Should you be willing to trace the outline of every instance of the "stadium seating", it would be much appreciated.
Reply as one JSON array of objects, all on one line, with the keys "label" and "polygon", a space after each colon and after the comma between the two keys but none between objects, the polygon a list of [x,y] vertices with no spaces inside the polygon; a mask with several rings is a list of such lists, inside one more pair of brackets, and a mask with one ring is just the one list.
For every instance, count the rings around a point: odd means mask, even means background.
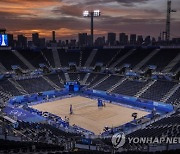
[{"label": "stadium seating", "polygon": [[163,136],[174,137],[174,136],[179,137],[180,133],[180,112],[177,112],[175,113],[169,117],[164,118],[144,128],[134,132],[135,133],[132,133],[128,136],[135,137],[159,137]]},{"label": "stadium seating", "polygon": [[[180,135],[180,113],[179,111],[170,116],[162,119],[152,124],[147,126],[144,128],[138,130],[126,136],[127,138],[129,137],[134,138],[139,137],[137,138],[144,137],[153,137],[151,138],[159,137],[179,137]],[[125,144],[125,148],[127,149],[130,148],[134,149],[143,148],[143,146],[147,146],[147,144],[138,143],[136,144],[133,143],[129,144]]]},{"label": "stadium seating", "polygon": [[179,105],[180,99],[180,88],[166,101],[169,103],[173,103],[171,104],[178,105],[179,107],[180,103]]},{"label": "stadium seating", "polygon": [[64,86],[64,82],[65,82],[61,75],[59,74],[51,74],[46,76],[48,77],[48,78],[58,86],[61,88],[65,87]]},{"label": "stadium seating", "polygon": [[15,65],[21,67],[23,69],[27,69],[27,66],[21,62],[19,58],[12,53],[12,51],[7,51],[9,50],[5,51],[7,50],[3,51],[4,50],[0,51],[0,61],[4,67],[8,70],[12,70],[12,66]]},{"label": "stadium seating", "polygon": [[116,55],[119,50],[98,50],[98,51],[95,56],[91,64],[91,66],[95,66],[96,63],[102,63],[105,67],[107,63],[111,60],[114,55]]},{"label": "stadium seating", "polygon": [[70,80],[73,81],[82,81],[84,78],[86,73],[69,73]]},{"label": "stadium seating", "polygon": [[69,66],[69,63],[73,63],[77,65],[75,66],[79,66],[79,62],[80,52],[70,52],[69,50],[69,52],[66,50],[58,50],[60,61],[62,66]]},{"label": "stadium seating", "polygon": [[82,57],[81,62],[81,66],[84,66],[92,50],[93,49],[86,49],[82,50]]},{"label": "stadium seating", "polygon": [[160,101],[160,100],[172,87],[176,84],[177,84],[176,82],[160,81],[156,81],[158,82],[154,82],[156,83],[154,84],[146,91],[144,91],[146,92],[142,94],[141,98],[147,99],[151,100]]},{"label": "stadium seating", "polygon": [[[17,50],[35,69],[28,69],[27,64],[24,64],[23,60],[13,53],[17,51],[0,51],[0,72],[6,76],[0,79],[0,105],[2,106],[6,105],[9,99],[15,96],[23,95],[22,89],[28,94],[39,93],[52,90],[63,90],[66,79],[72,81],[78,81],[83,84],[83,88],[92,90],[93,89],[108,92],[112,94],[117,94],[129,96],[136,96],[140,99],[158,101],[162,101],[162,98],[166,98],[171,90],[179,84],[179,81],[167,76],[163,78],[161,73],[173,60],[179,53],[179,49],[158,49],[156,54],[149,59],[146,58],[156,49],[152,48],[146,49],[141,48],[107,49],[98,49],[88,68],[84,67],[88,59],[91,54],[92,48],[84,48],[75,50],[63,49],[58,49],[58,53],[60,62],[60,66],[56,67],[57,64],[55,60],[54,53],[49,49],[44,49],[41,51]],[[8,145],[13,151],[17,146],[17,149],[24,147],[25,151],[28,149],[32,150],[33,149],[28,147],[35,144],[37,150],[64,150],[64,143],[75,134],[68,133],[57,128],[58,118],[54,115],[49,115],[48,124],[40,123],[29,123],[22,121],[18,121],[20,125],[16,128],[9,122],[4,121],[0,119],[0,138],[12,139],[15,141],[8,141],[0,140],[0,151],[5,150],[4,154],[9,150]],[[128,135],[132,137],[159,137],[163,136],[176,137],[180,137],[180,113],[178,109],[175,113],[170,116],[164,118],[142,128]],[[175,109],[180,108],[180,88],[177,88],[164,102],[174,105]],[[153,74],[152,76],[146,76],[140,71],[145,69],[150,65],[155,65],[157,68],[152,72],[154,73],[158,72],[160,77]],[[123,65],[128,63],[131,70],[132,70],[145,59],[148,60],[138,66],[137,72],[118,72],[117,70],[122,68]],[[7,69],[7,71],[11,71],[13,65],[18,66],[27,71],[19,75],[14,72],[6,72],[6,75],[1,69]],[[170,69],[165,73],[177,73],[180,68],[180,63],[179,61]],[[103,63],[102,71],[96,73],[93,69],[97,63]],[[44,64],[48,67],[50,71],[46,73],[39,69],[39,64]],[[73,72],[68,68],[71,63],[79,67]],[[126,145],[126,148],[142,148],[142,145]],[[77,132],[82,131],[86,132],[87,130],[78,127],[73,127]],[[127,74],[130,73],[137,73],[136,77]],[[33,109],[22,107],[30,112]],[[39,113],[33,112],[34,115]],[[59,88],[55,88],[54,84]],[[8,127],[5,130],[4,126]],[[113,69],[108,70],[109,67]]]},{"label": "stadium seating", "polygon": [[106,80],[102,82],[98,85],[93,88],[95,89],[104,91],[108,91],[106,90],[110,89],[110,87],[113,87],[111,86],[115,84],[121,79],[123,78],[120,76],[111,75],[111,76],[106,79]]},{"label": "stadium seating", "polygon": [[93,73],[92,72],[87,80],[86,84],[88,84],[87,88],[88,87],[90,87],[101,79],[107,75],[105,74]]},{"label": "stadium seating", "polygon": [[[9,100],[9,99],[13,97],[13,95],[8,92],[4,92],[3,89],[0,89],[0,103],[3,102],[1,103],[6,102]],[[1,87],[0,86],[0,88],[1,88]]]},{"label": "stadium seating", "polygon": [[175,72],[179,69],[177,68],[180,68],[180,62],[179,62],[172,68],[171,72]]},{"label": "stadium seating", "polygon": [[141,49],[137,49],[135,50],[134,50],[132,54],[118,64],[117,67],[119,67],[123,65],[124,64],[129,64],[130,66],[130,68],[132,68],[140,62],[147,56],[148,56],[148,54],[153,50],[145,50]]},{"label": "stadium seating", "polygon": [[47,66],[50,66],[55,67],[55,63],[53,57],[52,51],[50,50],[43,50],[42,52],[44,56],[45,60],[46,58],[49,65]]},{"label": "stadium seating", "polygon": [[36,93],[46,91],[53,90],[54,88],[47,82],[41,77],[37,78],[36,78],[21,80],[17,80],[18,83],[29,93]]},{"label": "stadium seating", "polygon": [[[34,67],[39,68],[39,64],[46,64],[44,65],[55,67],[55,63],[53,57],[52,51],[49,49],[50,50],[35,51],[25,50],[17,51],[26,58]],[[95,66],[96,63],[101,63],[105,66],[109,66],[115,62],[125,54],[132,49],[99,49],[96,54],[91,64],[91,66]],[[69,66],[69,63],[74,62],[78,67],[81,60],[81,66],[84,66],[86,61],[92,50],[93,49],[84,49],[77,51],[71,51],[60,49],[59,48],[58,52],[60,60],[62,66]],[[157,66],[157,71],[162,71],[162,69],[166,66],[178,55],[179,51],[178,49],[161,49],[158,53],[149,60],[144,65],[141,69],[143,69],[150,65],[153,65]],[[116,65],[119,67],[123,65],[124,64],[129,64],[132,68],[139,63],[152,52],[153,52],[154,49],[145,49],[137,48],[137,49],[133,51],[130,55]],[[11,66],[14,65],[19,65],[22,69],[27,69],[27,66],[23,64],[23,62],[15,55],[14,55],[12,51],[1,51],[0,54],[0,60],[3,65],[9,70],[11,70]],[[172,69],[172,71],[178,70],[180,63],[177,63]]]},{"label": "stadium seating", "polygon": [[39,64],[44,64],[48,66],[49,66],[48,62],[45,60],[41,52],[30,51],[28,50],[26,51],[19,51],[23,57],[27,59],[34,67],[39,68]]},{"label": "stadium seating", "polygon": [[172,59],[176,57],[179,52],[179,50],[177,49],[161,49],[157,55],[152,57],[143,67],[142,69],[149,65],[153,65],[157,66],[157,71],[162,71],[164,67],[168,65],[171,61],[172,60],[174,60]]},{"label": "stadium seating", "polygon": [[21,94],[12,84],[9,80],[0,80],[0,89],[4,91],[5,92],[9,93],[15,96],[21,95]]},{"label": "stadium seating", "polygon": [[[110,61],[107,62],[109,63],[106,63],[106,66],[109,67],[113,64],[119,59],[125,55],[129,50],[130,49],[121,49],[117,50],[117,51],[113,56]],[[110,49],[109,52],[111,51]]]},{"label": "stadium seating", "polygon": [[140,81],[134,80],[136,81],[131,80],[127,80],[124,82],[119,86],[112,91],[113,93],[122,94],[126,95],[133,96],[145,86],[148,82],[149,81]]}]

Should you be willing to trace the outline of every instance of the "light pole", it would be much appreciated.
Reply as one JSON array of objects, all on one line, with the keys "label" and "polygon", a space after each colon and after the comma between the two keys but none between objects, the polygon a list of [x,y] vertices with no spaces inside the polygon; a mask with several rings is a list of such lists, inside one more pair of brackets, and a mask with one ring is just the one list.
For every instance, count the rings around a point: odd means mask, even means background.
[{"label": "light pole", "polygon": [[99,10],[89,11],[88,12],[87,10],[83,12],[83,16],[86,17],[90,17],[91,19],[91,44],[93,47],[94,41],[94,17],[98,17],[102,14],[101,13]]}]

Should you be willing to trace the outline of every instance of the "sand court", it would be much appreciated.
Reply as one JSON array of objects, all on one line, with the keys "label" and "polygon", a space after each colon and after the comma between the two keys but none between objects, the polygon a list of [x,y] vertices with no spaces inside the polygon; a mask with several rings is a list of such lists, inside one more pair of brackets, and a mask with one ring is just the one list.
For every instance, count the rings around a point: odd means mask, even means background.
[{"label": "sand court", "polygon": [[[60,100],[34,105],[32,107],[40,111],[47,112],[57,115],[64,119],[66,115],[69,119],[70,125],[74,124],[81,127],[91,131],[98,135],[102,132],[105,126],[112,127],[120,126],[121,125],[133,120],[132,116],[131,116],[134,112],[138,113],[138,118],[139,118],[148,114],[148,112],[143,111],[130,108],[118,105],[108,103],[107,102],[105,107],[98,108],[97,104],[97,100],[92,99],[80,96],[73,96],[75,97],[65,98]],[[73,113],[74,114],[70,115],[70,105],[72,105]]]}]

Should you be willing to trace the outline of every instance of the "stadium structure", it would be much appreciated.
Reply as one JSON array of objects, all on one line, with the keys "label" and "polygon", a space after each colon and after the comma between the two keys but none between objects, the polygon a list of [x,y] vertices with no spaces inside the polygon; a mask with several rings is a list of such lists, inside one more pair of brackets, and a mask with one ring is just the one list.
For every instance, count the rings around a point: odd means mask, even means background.
[{"label": "stadium structure", "polygon": [[[6,152],[27,152],[27,150],[38,152],[42,150],[51,152],[56,151],[71,151],[76,150],[85,152],[90,150],[96,152],[109,152],[116,151],[113,147],[111,140],[112,136],[119,132],[123,132],[126,136],[135,137],[179,137],[180,131],[180,114],[179,109],[180,97],[180,48],[150,47],[124,47],[118,48],[80,48],[75,50],[59,48],[57,50],[45,49],[40,51],[16,50],[0,50],[0,70],[1,72],[0,79],[1,123],[0,128],[1,145],[0,150]],[[179,144],[133,144],[125,143],[118,151],[142,151],[140,152],[171,150],[179,148]]]}]

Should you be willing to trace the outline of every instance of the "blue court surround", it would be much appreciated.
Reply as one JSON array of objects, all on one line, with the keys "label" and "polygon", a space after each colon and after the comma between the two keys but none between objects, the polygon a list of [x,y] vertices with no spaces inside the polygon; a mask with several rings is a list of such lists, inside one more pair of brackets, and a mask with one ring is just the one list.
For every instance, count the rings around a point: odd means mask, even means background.
[{"label": "blue court surround", "polygon": [[[41,116],[43,114],[39,112],[41,111],[34,111],[34,109],[32,109],[30,105],[47,102],[53,101],[58,99],[62,99],[66,97],[71,97],[71,96],[68,89],[63,89],[65,90],[58,91],[52,90],[54,91],[49,91],[43,92],[40,94],[35,94],[15,97],[9,100],[9,103],[4,110],[4,112],[11,116],[15,116],[19,120],[29,122],[35,122],[33,123],[40,122],[49,121],[49,120]],[[158,113],[163,115],[167,113],[171,112],[174,110],[172,105],[171,104],[167,104],[160,102],[156,102],[147,100],[143,100],[133,97],[115,94],[110,94],[103,91],[91,90],[82,90],[73,94],[77,95],[81,95],[87,97],[94,98],[92,99],[97,99],[97,106],[102,106],[103,104],[103,100],[104,100],[115,103],[117,105],[122,105],[127,106],[132,108],[144,110],[149,112],[150,113],[144,117],[151,118],[151,111],[155,109]],[[133,124],[133,121],[131,121],[126,124],[122,127],[129,129],[133,128],[137,126]],[[59,117],[60,121],[59,125],[63,125],[65,127],[69,127],[67,123],[61,120],[61,117]],[[72,128],[75,130],[79,130],[80,129],[86,132],[87,131],[88,132],[88,130],[79,127],[75,128],[76,127]],[[89,131],[90,132],[89,133],[93,133]]]}]

